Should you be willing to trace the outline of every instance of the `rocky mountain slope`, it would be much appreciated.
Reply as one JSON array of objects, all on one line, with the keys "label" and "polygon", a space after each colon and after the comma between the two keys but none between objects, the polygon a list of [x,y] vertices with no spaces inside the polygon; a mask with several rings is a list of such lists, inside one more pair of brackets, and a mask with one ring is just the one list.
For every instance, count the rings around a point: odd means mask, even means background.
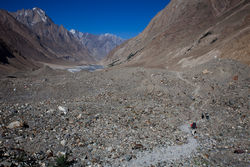
[{"label": "rocky mountain slope", "polygon": [[62,58],[66,60],[77,61],[90,62],[94,62],[94,58],[90,56],[90,55],[87,48],[82,45],[79,41],[75,39],[73,35],[61,25],[59,26],[54,23],[46,14],[42,9],[38,8],[34,7],[36,8],[25,10],[20,10],[16,12],[11,13],[18,21],[24,24],[34,32],[38,35],[39,39],[44,47],[59,58]]},{"label": "rocky mountain slope", "polygon": [[0,68],[0,72],[11,72],[11,71],[28,69],[37,68],[39,65],[34,61],[40,61],[47,62],[56,57],[56,56],[52,54],[45,48],[41,45],[39,37],[25,26],[26,25],[21,24],[15,19],[6,11],[0,9],[0,61],[1,59]]},{"label": "rocky mountain slope", "polygon": [[143,32],[136,37],[126,42],[115,49],[111,52],[105,61],[105,64],[113,65],[127,62],[126,65],[133,66],[157,67],[177,69],[195,66],[195,65],[204,63],[212,59],[225,58],[235,59],[244,63],[250,64],[250,12],[250,5],[249,0],[224,0],[220,1],[210,0],[195,0],[191,1],[181,0],[172,0],[169,5],[155,16]]},{"label": "rocky mountain slope", "polygon": [[108,53],[113,49],[124,42],[125,40],[115,35],[107,33],[106,34],[96,35],[91,34],[87,33],[83,33],[73,29],[70,30],[70,31],[77,39],[81,41],[83,45],[87,47],[91,55],[98,60],[100,60],[107,56]]}]

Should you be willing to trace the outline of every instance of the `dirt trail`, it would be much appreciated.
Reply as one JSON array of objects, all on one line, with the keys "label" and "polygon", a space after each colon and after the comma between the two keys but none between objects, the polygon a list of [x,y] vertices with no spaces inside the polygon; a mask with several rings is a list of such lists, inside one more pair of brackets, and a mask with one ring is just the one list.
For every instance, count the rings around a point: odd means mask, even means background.
[{"label": "dirt trail", "polygon": [[[183,81],[195,88],[193,92],[192,93],[194,98],[198,97],[199,95],[200,97],[200,93],[199,92],[201,88],[200,85],[193,84],[193,83],[188,80],[184,78],[183,77],[181,73],[179,72],[175,72],[177,77],[178,78]],[[194,106],[196,106],[194,105],[198,102],[197,101],[196,99],[190,106],[190,110],[194,112],[196,111]]]},{"label": "dirt trail", "polygon": [[182,158],[187,158],[193,154],[196,150],[198,146],[198,142],[196,140],[191,134],[188,124],[184,124],[186,125],[182,125],[180,128],[183,132],[188,133],[187,144],[170,146],[165,148],[163,147],[158,147],[154,149],[151,151],[140,152],[136,155],[137,159],[135,159],[126,164],[125,166],[135,167],[142,166],[146,166],[155,165],[158,163],[166,161],[176,160]]}]

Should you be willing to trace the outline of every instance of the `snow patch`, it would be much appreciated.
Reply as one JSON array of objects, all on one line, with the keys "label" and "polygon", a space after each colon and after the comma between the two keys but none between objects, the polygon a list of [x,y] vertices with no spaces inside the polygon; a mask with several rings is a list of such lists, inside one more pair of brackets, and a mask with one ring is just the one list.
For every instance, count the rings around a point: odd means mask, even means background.
[{"label": "snow patch", "polygon": [[38,11],[37,9],[37,13],[41,16],[40,17],[44,23],[45,22],[47,21],[47,17],[45,16],[45,12],[43,10],[39,9]]},{"label": "snow patch", "polygon": [[75,34],[76,32],[76,30],[72,29],[71,28],[70,33]]},{"label": "snow patch", "polygon": [[[44,11],[43,10],[36,7],[35,7],[32,9],[33,11],[38,13],[42,21],[46,23],[47,21],[47,17]],[[33,24],[36,24],[37,22],[36,23],[34,22]],[[26,15],[25,14],[25,16],[26,16]]]},{"label": "snow patch", "polygon": [[78,31],[74,29],[71,29],[69,32],[73,34],[73,35],[79,39],[81,39],[82,38],[84,34],[83,33]]},{"label": "snow patch", "polygon": [[108,33],[104,33],[106,34],[101,34],[98,39],[100,40],[104,40],[102,39],[113,37],[113,35]]},{"label": "snow patch", "polygon": [[45,15],[45,12],[43,10],[39,9],[38,11],[44,15]]},{"label": "snow patch", "polygon": [[113,36],[113,35],[109,33],[105,33],[104,36]]}]

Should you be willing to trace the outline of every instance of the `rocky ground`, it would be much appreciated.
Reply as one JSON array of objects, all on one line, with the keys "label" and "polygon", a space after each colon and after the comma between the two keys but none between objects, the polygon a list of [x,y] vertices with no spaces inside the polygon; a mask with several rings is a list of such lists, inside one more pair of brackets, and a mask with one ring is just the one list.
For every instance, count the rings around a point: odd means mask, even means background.
[{"label": "rocky ground", "polygon": [[[230,60],[215,60],[201,66],[180,72],[160,69],[130,68],[121,68],[117,67],[94,72],[83,71],[75,73],[65,71],[53,70],[47,67],[27,74],[20,73],[9,76],[1,76],[0,83],[0,166],[91,166],[95,167],[110,166],[148,166],[152,167],[173,166],[250,166],[250,136],[249,131],[250,89],[250,67]],[[191,134],[190,125],[193,121],[197,123],[196,135]]]}]

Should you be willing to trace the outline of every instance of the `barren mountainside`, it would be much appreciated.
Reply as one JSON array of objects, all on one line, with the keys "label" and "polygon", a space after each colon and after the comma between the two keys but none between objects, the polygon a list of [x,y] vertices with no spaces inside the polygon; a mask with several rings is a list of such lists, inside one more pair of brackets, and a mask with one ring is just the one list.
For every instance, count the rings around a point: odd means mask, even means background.
[{"label": "barren mountainside", "polygon": [[250,36],[250,5],[249,0],[224,0],[220,1],[212,0],[195,0],[191,1],[181,0],[172,0],[168,6],[157,14],[151,21],[144,31],[136,37],[126,42],[112,51],[105,61],[105,64],[114,65],[124,63],[128,66],[139,66],[169,68],[178,69],[187,67],[191,67],[195,65],[204,63],[215,58],[226,58],[235,59],[244,63],[250,64]]}]

